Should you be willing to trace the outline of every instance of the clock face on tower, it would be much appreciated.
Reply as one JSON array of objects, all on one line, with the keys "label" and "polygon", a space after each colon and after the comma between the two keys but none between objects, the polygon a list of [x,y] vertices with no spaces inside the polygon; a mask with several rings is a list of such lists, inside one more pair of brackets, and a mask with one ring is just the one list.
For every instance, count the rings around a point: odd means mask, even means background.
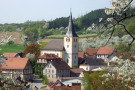
[{"label": "clock face on tower", "polygon": [[70,38],[68,36],[66,39],[67,42],[70,42]]}]

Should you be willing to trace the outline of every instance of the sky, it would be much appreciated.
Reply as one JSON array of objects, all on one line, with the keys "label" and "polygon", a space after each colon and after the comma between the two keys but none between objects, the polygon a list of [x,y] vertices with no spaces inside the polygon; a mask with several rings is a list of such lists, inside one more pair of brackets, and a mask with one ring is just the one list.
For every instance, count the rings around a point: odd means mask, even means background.
[{"label": "sky", "polygon": [[87,13],[88,13],[93,10],[104,8],[110,8],[111,6],[111,0],[0,0],[0,22],[1,24],[8,23],[22,23],[27,21],[28,20],[35,21],[39,21],[43,20],[48,21],[53,20],[60,17],[65,17],[69,16],[70,12],[70,7],[74,18],[76,18]]}]

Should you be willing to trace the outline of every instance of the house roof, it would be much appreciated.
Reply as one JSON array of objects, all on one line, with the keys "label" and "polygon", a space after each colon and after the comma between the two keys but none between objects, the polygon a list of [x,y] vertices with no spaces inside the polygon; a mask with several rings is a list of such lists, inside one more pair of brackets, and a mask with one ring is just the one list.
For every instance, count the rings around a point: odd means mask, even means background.
[{"label": "house roof", "polygon": [[70,13],[69,23],[68,30],[65,36],[70,37],[78,37],[78,36],[75,31],[74,29],[72,17],[72,13]]},{"label": "house roof", "polygon": [[73,87],[67,86],[56,86],[52,89],[55,90],[81,90],[81,86],[71,86]]},{"label": "house roof", "polygon": [[46,59],[48,61],[52,60],[56,60],[60,61],[61,59],[61,58],[54,54],[45,54],[43,55],[38,57],[38,59]]},{"label": "house roof", "polygon": [[64,81],[76,79],[82,80],[82,77],[61,77],[61,81]]},{"label": "house roof", "polygon": [[[70,69],[69,65],[64,61],[59,61],[53,60],[49,62],[58,70],[66,70]],[[47,66],[49,63],[46,65]]]},{"label": "house roof", "polygon": [[49,90],[56,86],[66,86],[56,78],[53,78],[53,81],[49,82],[45,90]]},{"label": "house roof", "polygon": [[17,53],[4,53],[3,55],[8,58],[13,58],[19,53],[15,52]]},{"label": "house roof", "polygon": [[84,52],[78,52],[78,57],[80,58],[84,58]]},{"label": "house roof", "polygon": [[97,55],[110,55],[114,52],[115,48],[111,47],[100,47],[98,51],[97,50]]},{"label": "house roof", "polygon": [[59,51],[64,50],[64,44],[63,40],[51,40],[48,44],[41,49],[42,50],[54,50],[58,51],[61,50]]},{"label": "house roof", "polygon": [[76,73],[81,73],[82,71],[86,71],[82,68],[79,68],[75,69],[70,69],[71,72]]},{"label": "house roof", "polygon": [[90,56],[92,56],[97,53],[98,49],[88,49],[88,47],[85,51],[85,53],[89,55]]},{"label": "house roof", "polygon": [[84,64],[93,65],[104,65],[104,63],[103,59],[99,59],[92,57],[94,58],[87,58],[83,59],[85,60]]},{"label": "house roof", "polygon": [[8,58],[8,60],[6,60],[4,65],[2,65],[2,69],[25,69],[25,67],[28,61],[28,58]]}]

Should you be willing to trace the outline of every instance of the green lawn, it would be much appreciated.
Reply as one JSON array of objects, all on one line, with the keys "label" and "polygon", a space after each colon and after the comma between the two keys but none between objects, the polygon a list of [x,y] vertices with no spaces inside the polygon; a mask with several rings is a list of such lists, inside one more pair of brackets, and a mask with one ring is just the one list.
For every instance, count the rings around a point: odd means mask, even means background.
[{"label": "green lawn", "polygon": [[2,54],[6,52],[23,52],[25,48],[23,45],[13,44],[9,46],[7,43],[6,45],[0,46],[0,54]]}]

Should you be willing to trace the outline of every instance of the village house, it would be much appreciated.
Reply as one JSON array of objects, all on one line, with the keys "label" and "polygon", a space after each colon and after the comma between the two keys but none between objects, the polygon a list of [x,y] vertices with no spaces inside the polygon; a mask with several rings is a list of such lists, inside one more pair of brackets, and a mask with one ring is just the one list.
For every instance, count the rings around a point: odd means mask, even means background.
[{"label": "village house", "polygon": [[70,69],[70,76],[73,77],[78,77],[82,71],[86,71],[82,68],[78,68],[74,69]]},{"label": "village house", "polygon": [[10,78],[19,77],[19,76],[23,79],[28,80],[32,80],[33,76],[33,72],[31,64],[29,60],[27,59],[29,58],[9,58],[5,61],[4,65],[2,65],[1,69],[2,67],[2,74],[6,76],[6,78]]},{"label": "village house", "polygon": [[45,89],[43,90],[55,90],[54,87],[57,86],[65,86],[61,81],[56,78],[53,78],[53,81],[49,82],[49,83]]},{"label": "village house", "polygon": [[53,40],[51,41],[45,46],[41,49],[41,55],[44,55],[46,53],[50,54],[54,54],[61,58],[71,67],[78,66],[78,36],[75,31],[73,27],[72,13],[70,13],[69,23],[68,30],[65,36],[64,35],[64,40]]},{"label": "village house", "polygon": [[51,82],[53,79],[53,78],[62,77],[70,77],[70,68],[66,62],[64,61],[57,61],[51,60],[53,61],[48,62],[43,69],[43,74],[44,78],[46,75]]},{"label": "village house", "polygon": [[4,53],[3,55],[7,58],[21,58],[21,57],[20,53]]},{"label": "village house", "polygon": [[102,59],[97,59],[97,58],[92,56],[91,58],[90,56],[85,58],[84,57],[84,62],[78,67],[81,68],[82,68],[86,71],[92,71],[90,70],[97,68],[106,66],[105,65],[104,60]]},{"label": "village house", "polygon": [[112,47],[100,47],[96,54],[97,58],[103,59],[107,59],[111,60],[114,56],[114,52],[116,52],[116,49]]},{"label": "village house", "polygon": [[38,57],[37,59],[37,63],[47,63],[52,60],[61,61],[62,59],[56,55],[54,54],[46,54],[46,53],[43,55]]}]

